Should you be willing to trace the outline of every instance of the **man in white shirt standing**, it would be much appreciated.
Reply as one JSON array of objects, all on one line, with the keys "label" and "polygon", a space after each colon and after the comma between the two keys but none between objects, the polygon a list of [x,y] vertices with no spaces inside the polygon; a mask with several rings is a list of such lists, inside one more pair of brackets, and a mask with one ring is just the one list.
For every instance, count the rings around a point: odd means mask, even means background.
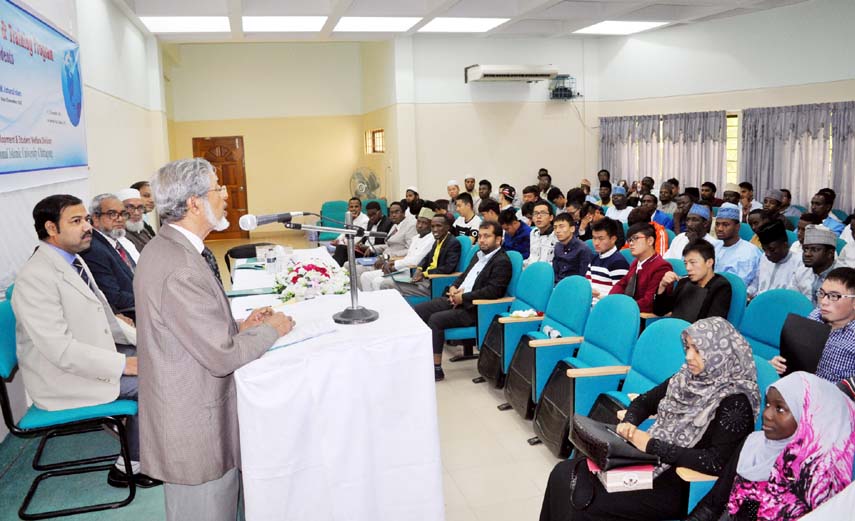
[{"label": "man in white shirt standing", "polygon": [[776,220],[760,228],[757,233],[763,249],[764,255],[760,260],[757,276],[754,281],[747,289],[748,297],[752,298],[760,293],[772,289],[794,289],[794,276],[803,266],[801,257],[794,254],[790,251],[785,227],[781,221]]},{"label": "man in white shirt standing", "polygon": [[[430,234],[431,230],[431,221],[435,213],[428,208],[423,207],[417,219],[413,229],[416,234],[411,237],[406,253],[403,257],[395,259],[391,254],[396,252],[389,249],[385,253],[389,254],[378,260],[374,270],[362,273],[359,279],[363,291],[375,291],[383,289],[395,289],[395,284],[391,276],[383,276],[402,270],[416,267],[423,258],[428,254],[434,241],[434,237]],[[409,229],[395,233],[390,232],[389,240],[398,233],[409,233]],[[392,216],[393,208],[401,208],[393,204],[390,208],[390,216]]]},{"label": "man in white shirt standing", "polygon": [[632,208],[628,206],[626,191],[626,189],[619,185],[615,185],[612,190],[611,199],[613,206],[608,207],[605,216],[623,223],[627,223],[629,214]]}]

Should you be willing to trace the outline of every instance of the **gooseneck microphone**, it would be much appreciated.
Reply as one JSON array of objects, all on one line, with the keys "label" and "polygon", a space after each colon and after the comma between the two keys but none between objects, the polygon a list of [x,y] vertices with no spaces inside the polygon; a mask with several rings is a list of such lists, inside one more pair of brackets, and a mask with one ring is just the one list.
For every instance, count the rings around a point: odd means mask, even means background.
[{"label": "gooseneck microphone", "polygon": [[247,231],[253,230],[259,226],[274,223],[288,223],[295,217],[306,215],[313,215],[309,212],[286,212],[284,213],[270,214],[257,216],[252,214],[243,215],[239,220],[239,226],[242,230]]}]

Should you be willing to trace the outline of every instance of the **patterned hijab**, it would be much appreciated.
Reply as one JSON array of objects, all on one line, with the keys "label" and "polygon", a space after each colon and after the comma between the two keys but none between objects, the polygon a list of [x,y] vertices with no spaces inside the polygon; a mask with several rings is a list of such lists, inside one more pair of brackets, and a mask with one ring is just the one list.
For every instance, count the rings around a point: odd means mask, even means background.
[{"label": "patterned hijab", "polygon": [[798,519],[810,512],[852,482],[852,466],[855,453],[855,404],[833,384],[809,373],[795,372],[773,384],[788,405],[798,424],[796,432],[789,439],[776,441],[767,440],[763,432],[754,432],[747,439],[739,456],[737,474],[728,504],[728,511],[732,514],[739,512],[744,501],[757,501],[757,520],[762,521]]},{"label": "patterned hijab", "polygon": [[[693,447],[701,438],[710,424],[721,401],[730,395],[745,394],[751,404],[755,417],[759,410],[760,398],[756,377],[756,369],[750,345],[730,323],[721,317],[710,317],[698,321],[684,330],[682,335],[685,349],[688,337],[692,339],[704,361],[704,368],[698,376],[693,375],[685,363],[670,379],[666,395],[659,403],[656,421],[648,432],[653,437],[686,448]],[[668,467],[664,465],[657,469],[659,474]]]}]

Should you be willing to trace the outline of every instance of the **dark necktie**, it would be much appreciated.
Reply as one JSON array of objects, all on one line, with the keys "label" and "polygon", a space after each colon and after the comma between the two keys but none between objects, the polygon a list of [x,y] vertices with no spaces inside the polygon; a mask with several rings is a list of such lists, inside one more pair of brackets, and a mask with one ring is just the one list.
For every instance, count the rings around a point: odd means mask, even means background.
[{"label": "dark necktie", "polygon": [[86,285],[97,295],[97,292],[90,278],[83,265],[82,260],[77,256],[72,263],[72,265],[78,273],[83,280]]},{"label": "dark necktie", "polygon": [[212,272],[215,276],[218,282],[222,285],[222,281],[220,271],[216,260],[212,252],[209,248],[205,247],[201,253]]},{"label": "dark necktie", "polygon": [[638,272],[636,271],[630,278],[627,284],[625,291],[625,295],[629,296],[633,298],[635,297],[637,282],[637,278]]},{"label": "dark necktie", "polygon": [[116,249],[123,262],[124,262],[133,273],[134,270],[134,263],[127,251],[117,240],[116,245]]}]

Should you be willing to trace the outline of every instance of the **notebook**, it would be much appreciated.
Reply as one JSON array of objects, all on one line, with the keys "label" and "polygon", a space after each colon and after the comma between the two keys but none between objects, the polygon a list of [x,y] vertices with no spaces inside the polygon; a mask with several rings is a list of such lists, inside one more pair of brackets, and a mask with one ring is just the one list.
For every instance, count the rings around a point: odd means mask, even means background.
[{"label": "notebook", "polygon": [[811,373],[815,373],[827,340],[832,328],[827,324],[813,320],[791,313],[787,317],[781,331],[780,344],[780,354],[786,361],[787,370],[784,375],[797,371],[805,371]]}]

